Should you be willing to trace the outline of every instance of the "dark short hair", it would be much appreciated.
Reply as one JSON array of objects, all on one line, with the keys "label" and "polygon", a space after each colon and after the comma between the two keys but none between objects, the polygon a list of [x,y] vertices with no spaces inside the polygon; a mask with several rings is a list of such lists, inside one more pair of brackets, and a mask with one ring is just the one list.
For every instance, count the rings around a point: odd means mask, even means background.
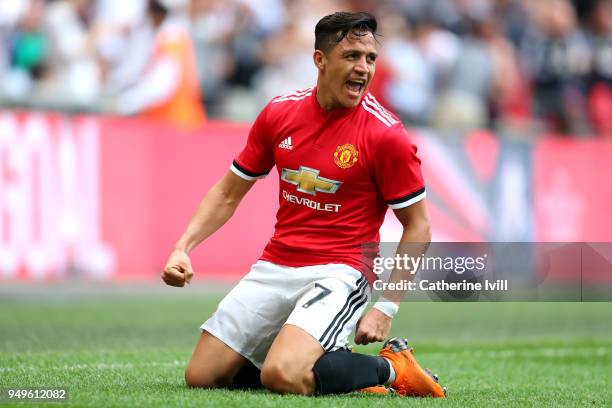
[{"label": "dark short hair", "polygon": [[317,23],[315,29],[315,49],[324,51],[325,52],[340,42],[350,33],[357,36],[365,35],[368,33],[376,34],[377,26],[377,22],[374,16],[366,12],[338,12],[324,17]]}]

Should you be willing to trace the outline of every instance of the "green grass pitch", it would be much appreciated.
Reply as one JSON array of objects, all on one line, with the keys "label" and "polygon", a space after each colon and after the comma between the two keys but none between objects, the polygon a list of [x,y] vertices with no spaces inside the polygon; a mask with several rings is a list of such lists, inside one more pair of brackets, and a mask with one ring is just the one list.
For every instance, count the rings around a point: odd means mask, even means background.
[{"label": "green grass pitch", "polygon": [[[357,394],[314,398],[276,395],[266,392],[232,392],[221,390],[186,389],[183,380],[183,370],[198,336],[198,325],[211,314],[220,297],[190,289],[186,291],[174,290],[173,295],[101,295],[93,297],[39,298],[0,297],[0,388],[65,387],[69,389],[69,401],[45,406],[154,407],[184,407],[191,406],[252,407],[287,406],[303,408],[320,407],[386,407],[409,406],[462,407],[564,406],[571,407],[612,406],[612,306],[605,303],[405,303],[395,320],[392,334],[408,337],[420,362],[440,375],[441,382],[450,389],[447,400],[416,399]],[[356,348],[361,352],[376,353],[380,345]],[[0,406],[18,406],[5,400]],[[29,402],[21,405],[30,407],[37,405]]]}]

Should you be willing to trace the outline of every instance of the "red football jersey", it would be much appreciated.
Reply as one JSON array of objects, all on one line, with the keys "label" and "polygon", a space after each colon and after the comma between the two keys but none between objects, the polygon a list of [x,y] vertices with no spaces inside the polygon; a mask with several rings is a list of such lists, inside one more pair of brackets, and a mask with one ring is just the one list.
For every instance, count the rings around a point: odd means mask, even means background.
[{"label": "red football jersey", "polygon": [[246,146],[234,161],[230,169],[240,177],[250,180],[266,176],[275,164],[280,178],[279,199],[280,204],[274,235],[266,247],[260,259],[287,266],[303,266],[332,263],[344,263],[362,271],[371,283],[375,276],[371,270],[371,259],[362,258],[361,244],[379,241],[379,230],[388,207],[395,209],[406,207],[424,198],[425,190],[416,149],[400,121],[381,106],[371,94],[367,92],[356,107],[325,111],[316,100],[316,87],[302,90],[273,99],[262,111],[251,128]]}]

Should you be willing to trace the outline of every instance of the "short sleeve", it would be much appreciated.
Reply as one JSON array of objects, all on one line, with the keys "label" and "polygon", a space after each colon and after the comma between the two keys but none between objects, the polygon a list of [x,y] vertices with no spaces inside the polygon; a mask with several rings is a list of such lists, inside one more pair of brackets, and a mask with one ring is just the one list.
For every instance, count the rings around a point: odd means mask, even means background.
[{"label": "short sleeve", "polygon": [[400,209],[411,205],[425,198],[425,187],[420,165],[420,160],[417,156],[417,150],[403,126],[397,125],[388,129],[379,139],[375,149],[374,168],[374,175],[383,197],[391,209]]},{"label": "short sleeve", "polygon": [[250,130],[246,145],[233,162],[230,170],[243,179],[250,181],[265,177],[270,171],[274,165],[274,154],[271,139],[271,134],[268,120],[270,105],[267,105],[258,116]]}]

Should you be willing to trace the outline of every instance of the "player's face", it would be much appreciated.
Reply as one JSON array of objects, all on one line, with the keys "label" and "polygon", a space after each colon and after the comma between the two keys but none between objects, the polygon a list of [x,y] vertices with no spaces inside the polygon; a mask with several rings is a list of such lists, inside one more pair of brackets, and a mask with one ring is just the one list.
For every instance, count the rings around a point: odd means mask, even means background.
[{"label": "player's face", "polygon": [[360,36],[350,33],[339,43],[326,53],[319,52],[319,61],[315,54],[315,61],[319,69],[318,90],[324,94],[324,108],[331,109],[341,107],[347,108],[357,106],[363,94],[366,90],[375,72],[375,62],[377,57],[376,42],[373,35],[369,33]]}]

